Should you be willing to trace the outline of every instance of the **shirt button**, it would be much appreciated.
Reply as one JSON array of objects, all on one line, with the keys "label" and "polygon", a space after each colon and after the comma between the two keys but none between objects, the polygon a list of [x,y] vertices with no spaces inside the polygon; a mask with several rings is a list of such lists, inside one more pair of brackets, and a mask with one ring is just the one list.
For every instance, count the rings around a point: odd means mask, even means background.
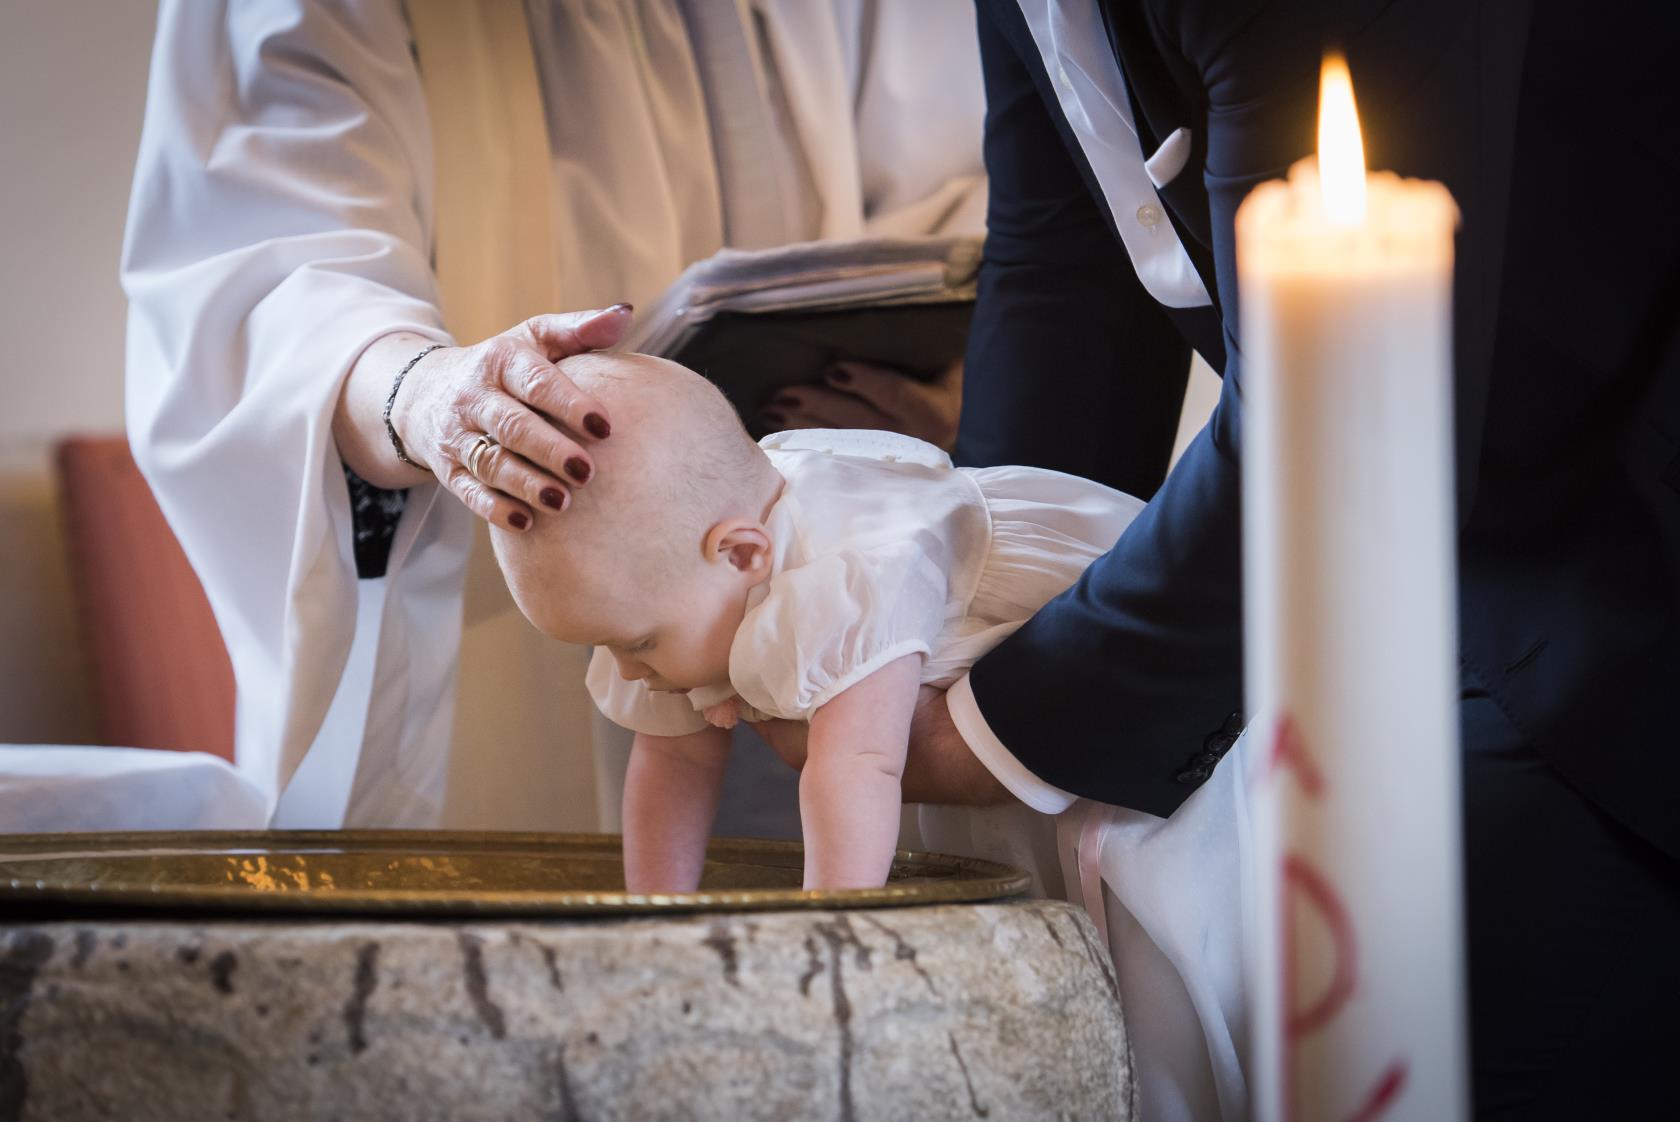
[{"label": "shirt button", "polygon": [[1057,73],[1058,80],[1063,88],[1068,90],[1072,90],[1072,83],[1064,67],[1058,66]]},{"label": "shirt button", "polygon": [[1152,204],[1144,204],[1138,208],[1135,214],[1136,219],[1140,225],[1146,228],[1154,228],[1160,223],[1162,216],[1160,209]]}]

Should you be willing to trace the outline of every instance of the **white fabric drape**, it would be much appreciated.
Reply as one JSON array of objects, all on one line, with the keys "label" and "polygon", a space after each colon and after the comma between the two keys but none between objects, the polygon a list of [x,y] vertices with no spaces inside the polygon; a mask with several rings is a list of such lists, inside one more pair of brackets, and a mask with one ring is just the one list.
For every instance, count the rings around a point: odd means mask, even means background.
[{"label": "white fabric drape", "polygon": [[[332,9],[317,5],[166,3],[162,6],[122,270],[130,302],[127,405],[131,442],[168,518],[200,574],[228,647],[240,688],[236,730],[238,768],[272,801],[315,737],[349,652],[356,602],[348,504],[330,424],[334,402],[348,367],[371,340],[401,328],[445,339],[428,262],[432,210],[430,141],[407,54],[407,31],[395,4]],[[442,517],[427,525],[427,546],[459,549],[467,525]],[[447,632],[457,615],[441,603],[433,624]],[[409,545],[423,520],[410,519]],[[442,680],[447,661],[429,668]]]},{"label": "white fabric drape", "polygon": [[204,753],[132,748],[0,744],[0,820],[7,833],[21,834],[116,830],[229,830],[262,828],[268,815],[265,794],[222,759]]}]

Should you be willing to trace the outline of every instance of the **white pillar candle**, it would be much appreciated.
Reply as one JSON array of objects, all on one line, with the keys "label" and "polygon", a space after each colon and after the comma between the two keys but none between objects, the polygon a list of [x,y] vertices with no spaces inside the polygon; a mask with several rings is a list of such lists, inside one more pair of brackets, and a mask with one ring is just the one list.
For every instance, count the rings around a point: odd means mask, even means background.
[{"label": "white pillar candle", "polygon": [[1251,964],[1256,1115],[1263,1120],[1415,1119],[1448,1122],[1466,1115],[1451,395],[1450,295],[1455,205],[1443,185],[1366,173],[1346,65],[1330,59],[1321,91],[1320,156],[1255,189],[1236,215],[1245,388],[1244,509],[1247,699],[1265,757],[1255,769],[1254,958]]}]

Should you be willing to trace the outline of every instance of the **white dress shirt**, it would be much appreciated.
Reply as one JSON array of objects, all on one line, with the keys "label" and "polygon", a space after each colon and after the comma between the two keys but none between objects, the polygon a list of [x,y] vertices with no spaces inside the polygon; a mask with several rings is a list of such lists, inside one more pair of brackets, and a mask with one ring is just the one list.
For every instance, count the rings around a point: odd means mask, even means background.
[{"label": "white dress shirt", "polygon": [[1167,216],[1156,191],[1184,171],[1191,146],[1190,132],[1179,128],[1152,154],[1142,152],[1125,83],[1095,0],[1019,0],[1021,8],[1065,116],[1102,191],[1131,262],[1146,291],[1164,306],[1180,309],[1212,303],[1200,277]]}]

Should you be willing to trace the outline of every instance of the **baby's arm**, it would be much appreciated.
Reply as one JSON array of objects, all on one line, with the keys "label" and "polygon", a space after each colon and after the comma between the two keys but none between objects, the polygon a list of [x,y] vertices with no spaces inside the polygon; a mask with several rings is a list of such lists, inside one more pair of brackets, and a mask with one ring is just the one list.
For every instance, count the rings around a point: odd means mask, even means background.
[{"label": "baby's arm", "polygon": [[886,882],[896,845],[900,821],[901,779],[907,751],[910,723],[918,693],[923,656],[918,654],[896,659],[845,690],[815,712],[811,721],[807,759],[800,779],[800,802],[805,850],[805,889],[877,888]]},{"label": "baby's arm", "polygon": [[634,738],[623,797],[624,866],[627,891],[634,893],[692,892],[699,884],[706,846],[717,806],[731,739],[727,730],[709,726],[691,734],[667,737],[638,733]]}]

